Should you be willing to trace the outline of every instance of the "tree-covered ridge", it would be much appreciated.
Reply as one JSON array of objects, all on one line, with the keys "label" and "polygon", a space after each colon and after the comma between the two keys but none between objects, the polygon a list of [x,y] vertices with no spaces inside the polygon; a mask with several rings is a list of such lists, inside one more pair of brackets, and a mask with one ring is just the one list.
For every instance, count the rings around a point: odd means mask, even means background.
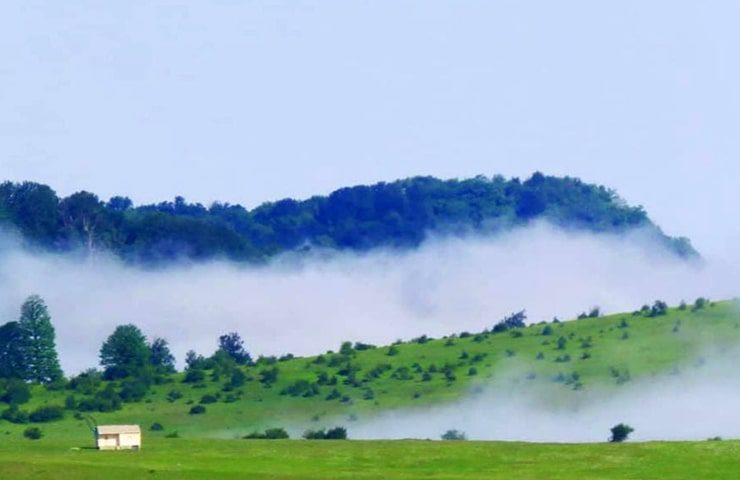
[{"label": "tree-covered ridge", "polygon": [[362,251],[379,247],[406,248],[419,246],[429,234],[460,235],[470,233],[493,234],[539,219],[546,220],[560,227],[595,232],[619,233],[642,227],[650,232],[671,251],[683,258],[697,255],[687,239],[668,237],[652,222],[642,208],[629,206],[612,190],[568,177],[560,178],[536,173],[527,180],[479,177],[463,180],[442,180],[431,177],[415,177],[392,182],[342,188],[326,196],[315,196],[303,201],[287,199],[266,203],[249,211],[240,205],[216,202],[208,207],[177,197],[174,202],[135,206],[127,197],[115,197],[104,203],[96,195],[82,191],[61,199],[49,186],[30,182],[18,183],[7,182],[0,185],[0,223],[9,224],[20,231],[28,244],[56,251],[81,251],[110,250],[127,261],[157,263],[180,259],[201,260],[215,258],[259,262],[279,253],[317,247]]}]

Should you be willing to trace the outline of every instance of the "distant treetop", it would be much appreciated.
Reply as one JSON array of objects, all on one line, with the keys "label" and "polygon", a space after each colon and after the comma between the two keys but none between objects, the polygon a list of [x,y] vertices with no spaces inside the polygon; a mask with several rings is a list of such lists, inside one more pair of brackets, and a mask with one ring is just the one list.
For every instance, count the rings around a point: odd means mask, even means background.
[{"label": "distant treetop", "polygon": [[98,250],[112,251],[123,259],[134,263],[157,264],[180,260],[203,260],[221,258],[237,261],[262,262],[277,254],[317,248],[363,251],[381,247],[404,249],[417,247],[431,234],[458,236],[472,233],[491,235],[537,220],[545,220],[561,228],[597,232],[619,233],[642,228],[680,258],[698,256],[688,239],[667,237],[648,217],[642,207],[628,206],[613,190],[583,182],[576,178],[547,176],[537,172],[524,182],[499,176],[446,180],[429,177],[415,177],[391,182],[342,188],[326,196],[315,196],[305,200],[283,199],[248,210],[241,206],[217,202],[208,207],[178,197],[173,201],[135,207],[129,198],[117,196],[104,203],[93,193],[79,192],[62,199],[48,186],[30,182],[0,184],[0,226],[7,225],[19,231],[28,245],[55,251],[94,252]]}]

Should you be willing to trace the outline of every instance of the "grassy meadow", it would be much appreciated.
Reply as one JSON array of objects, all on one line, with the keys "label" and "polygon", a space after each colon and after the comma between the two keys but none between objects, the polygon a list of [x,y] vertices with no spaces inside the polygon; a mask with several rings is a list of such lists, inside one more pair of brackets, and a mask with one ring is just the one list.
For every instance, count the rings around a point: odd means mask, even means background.
[{"label": "grassy meadow", "polygon": [[486,442],[376,441],[263,441],[187,439],[155,439],[147,439],[147,446],[141,452],[102,452],[74,447],[63,441],[46,439],[31,443],[0,442],[0,478],[20,480],[37,478],[67,480],[97,479],[128,480],[145,478],[189,480],[252,479],[256,480],[291,479],[434,479],[571,480],[582,479],[689,480],[735,478],[740,470],[740,442],[697,442],[571,445]]}]

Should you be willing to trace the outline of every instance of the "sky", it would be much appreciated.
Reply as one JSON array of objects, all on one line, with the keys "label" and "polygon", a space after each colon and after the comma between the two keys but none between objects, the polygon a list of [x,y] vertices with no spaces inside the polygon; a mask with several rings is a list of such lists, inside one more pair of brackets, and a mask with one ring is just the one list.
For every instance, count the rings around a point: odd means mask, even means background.
[{"label": "sky", "polygon": [[688,235],[703,254],[731,256],[740,238],[736,207],[740,202],[740,64],[738,59],[740,3],[733,1],[464,1],[234,1],[70,2],[6,1],[0,6],[0,178],[46,182],[63,195],[85,188],[105,198],[124,193],[139,203],[172,199],[176,194],[205,204],[217,199],[252,206],[287,196],[302,198],[344,186],[428,174],[445,178],[500,174],[524,177],[537,170],[552,174],[576,176],[613,187],[632,204],[641,204],[670,235]]}]

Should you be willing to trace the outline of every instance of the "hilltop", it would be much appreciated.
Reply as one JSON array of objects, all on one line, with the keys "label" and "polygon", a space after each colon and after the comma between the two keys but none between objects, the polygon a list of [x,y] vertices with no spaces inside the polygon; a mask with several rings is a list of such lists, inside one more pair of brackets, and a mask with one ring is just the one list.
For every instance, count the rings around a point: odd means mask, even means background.
[{"label": "hilltop", "polygon": [[178,197],[172,202],[135,206],[129,198],[118,196],[104,202],[91,192],[80,192],[60,199],[51,187],[33,182],[17,183],[6,182],[0,185],[0,226],[19,232],[26,245],[54,252],[80,252],[109,251],[129,262],[150,265],[186,260],[225,259],[242,262],[263,262],[276,255],[287,252],[301,252],[314,248],[361,251],[379,248],[406,249],[418,247],[429,235],[456,236],[471,234],[494,235],[537,220],[549,222],[561,228],[598,233],[623,233],[640,230],[654,239],[668,251],[682,258],[690,258],[698,255],[686,238],[673,238],[664,234],[641,207],[630,206],[612,190],[568,177],[560,178],[536,173],[526,180],[480,177],[462,180],[442,180],[431,177],[417,177],[366,186],[362,185],[338,189],[327,196],[316,196],[301,201],[290,198],[263,204],[251,210],[238,205],[217,202],[207,207]]},{"label": "hilltop", "polygon": [[0,429],[9,433],[5,441],[22,442],[21,433],[28,425],[29,415],[50,406],[57,410],[53,418],[39,420],[46,437],[81,444],[90,438],[83,416],[91,414],[99,423],[137,423],[146,428],[160,424],[149,436],[175,435],[184,437],[235,438],[268,427],[286,427],[294,437],[305,429],[344,425],[352,435],[353,424],[396,409],[450,404],[490,388],[536,393],[546,402],[569,402],[579,399],[586,392],[619,390],[640,379],[679,378],[685,372],[697,372],[721,358],[740,341],[740,317],[736,302],[709,302],[701,298],[693,305],[668,308],[661,302],[631,313],[601,316],[595,311],[577,320],[522,326],[520,314],[478,333],[462,332],[433,340],[425,336],[385,346],[346,342],[336,351],[309,357],[262,357],[243,366],[219,353],[208,359],[196,359],[185,372],[159,375],[145,382],[135,376],[107,382],[100,373],[88,372],[67,380],[32,386],[30,399],[13,403],[6,394]]}]

